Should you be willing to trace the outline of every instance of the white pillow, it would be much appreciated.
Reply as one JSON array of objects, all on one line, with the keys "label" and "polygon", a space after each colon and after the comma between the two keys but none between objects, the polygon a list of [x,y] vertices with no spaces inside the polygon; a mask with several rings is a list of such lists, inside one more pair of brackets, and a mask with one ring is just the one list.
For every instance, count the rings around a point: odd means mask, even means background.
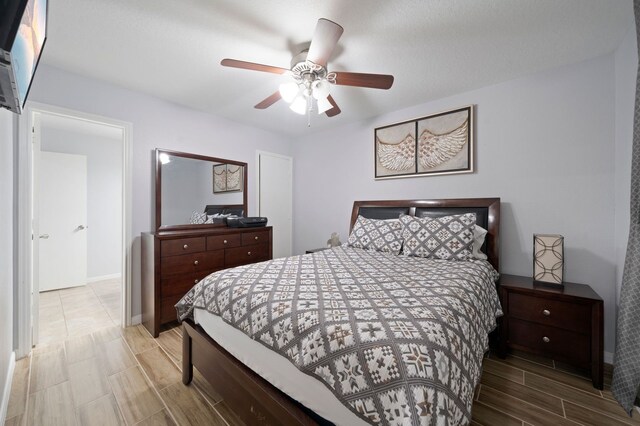
[{"label": "white pillow", "polygon": [[483,260],[487,260],[488,258],[486,254],[481,251],[481,248],[484,243],[486,235],[488,231],[476,224],[473,232],[474,234],[474,240],[472,246],[472,254],[473,258]]}]

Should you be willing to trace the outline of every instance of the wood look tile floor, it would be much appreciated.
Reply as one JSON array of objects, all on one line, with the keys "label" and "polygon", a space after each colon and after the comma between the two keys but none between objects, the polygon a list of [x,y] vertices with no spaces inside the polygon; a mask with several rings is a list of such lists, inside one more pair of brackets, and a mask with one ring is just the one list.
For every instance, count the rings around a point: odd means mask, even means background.
[{"label": "wood look tile floor", "polygon": [[[213,387],[195,369],[193,383],[188,388],[181,384],[181,332],[179,326],[162,331],[158,339],[153,339],[141,325],[128,328],[110,327],[35,349],[30,357],[17,362],[5,425],[212,425],[231,426],[242,425],[240,419],[233,413]],[[472,426],[599,425],[640,425],[640,415],[629,418],[610,394],[611,368],[606,369],[604,391],[593,389],[590,380],[571,368],[551,360],[515,352],[504,360],[491,355],[485,359],[482,378],[474,397]]]},{"label": "wood look tile floor", "polygon": [[39,344],[46,344],[67,339],[72,336],[79,336],[86,335],[96,330],[121,324],[121,279],[111,279],[94,282],[82,286],[43,292],[39,296]]}]

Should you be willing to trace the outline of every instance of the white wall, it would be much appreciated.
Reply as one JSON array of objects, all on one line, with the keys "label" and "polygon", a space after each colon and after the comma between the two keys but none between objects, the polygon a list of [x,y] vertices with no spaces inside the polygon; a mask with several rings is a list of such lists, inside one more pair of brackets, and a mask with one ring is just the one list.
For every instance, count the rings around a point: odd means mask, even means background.
[{"label": "white wall", "polygon": [[[13,277],[13,200],[14,146],[13,133],[14,129],[13,114],[3,109],[0,112],[0,404],[9,396],[3,392],[10,390],[5,385],[10,378],[8,377],[9,369],[13,355]],[[3,420],[0,413],[0,421]]]},{"label": "white wall", "polygon": [[[612,353],[614,337],[616,260],[614,238],[614,142],[615,132],[614,65],[613,54],[390,113],[370,120],[303,137],[294,146],[295,162],[295,251],[300,254],[306,249],[323,246],[333,230],[339,232],[342,242],[346,241],[353,200],[479,197],[501,197],[501,272],[530,275],[532,267],[532,234],[537,233],[561,233],[565,238],[566,281],[589,283],[605,301],[605,350]],[[470,104],[476,105],[476,172],[471,174],[375,181],[373,177],[373,132],[376,127],[427,115]]]},{"label": "white wall", "polygon": [[123,146],[122,139],[115,139],[50,127],[43,123],[41,130],[41,151],[47,151],[83,155],[87,156],[87,275],[89,279],[121,273],[122,265],[122,180]]},{"label": "white wall", "polygon": [[616,275],[617,293],[616,301],[619,297],[625,258],[629,230],[630,210],[630,188],[631,162],[633,139],[634,108],[638,63],[638,57],[637,40],[634,15],[630,13],[629,18],[631,22],[629,30],[623,41],[614,53],[615,67],[615,172],[615,242],[617,271]]},{"label": "white wall", "polygon": [[50,66],[40,65],[29,96],[29,100],[104,116],[133,123],[132,181],[133,185],[132,257],[132,312],[134,316],[140,314],[140,233],[152,230],[154,219],[154,148],[161,148],[229,159],[248,163],[248,175],[249,215],[255,215],[255,169],[255,151],[259,149],[291,156],[291,142],[285,137],[164,101],[156,98],[67,72]]}]

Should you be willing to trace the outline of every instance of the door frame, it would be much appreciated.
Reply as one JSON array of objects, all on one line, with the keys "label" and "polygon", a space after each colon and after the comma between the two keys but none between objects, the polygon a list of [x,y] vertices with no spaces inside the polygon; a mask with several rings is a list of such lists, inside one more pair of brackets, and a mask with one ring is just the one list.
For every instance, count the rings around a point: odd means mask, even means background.
[{"label": "door frame", "polygon": [[38,245],[33,233],[34,179],[33,173],[38,171],[33,165],[34,157],[34,113],[54,115],[120,128],[123,132],[122,147],[123,164],[122,175],[122,312],[121,323],[123,327],[131,325],[132,321],[131,309],[132,265],[131,253],[132,249],[132,181],[133,125],[131,123],[97,115],[51,105],[29,102],[18,121],[17,156],[17,226],[18,232],[17,269],[17,298],[16,302],[17,316],[16,358],[21,358],[28,355],[32,348],[33,338],[34,300],[38,302],[37,283],[33,283],[33,254]]},{"label": "door frame", "polygon": [[256,214],[260,216],[260,198],[261,194],[260,191],[260,156],[265,155],[288,160],[290,161],[291,169],[291,185],[290,189],[291,197],[291,227],[290,238],[291,256],[295,253],[293,242],[293,232],[294,226],[293,211],[294,207],[293,198],[293,194],[294,158],[290,156],[279,154],[261,150],[256,150],[256,198],[255,196],[256,204]]}]

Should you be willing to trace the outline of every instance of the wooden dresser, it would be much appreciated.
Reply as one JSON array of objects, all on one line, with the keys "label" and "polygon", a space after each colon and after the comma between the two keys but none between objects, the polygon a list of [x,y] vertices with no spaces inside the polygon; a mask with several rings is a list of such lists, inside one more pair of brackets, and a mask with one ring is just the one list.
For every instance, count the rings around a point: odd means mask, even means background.
[{"label": "wooden dresser", "polygon": [[602,390],[603,382],[603,301],[589,285],[570,283],[566,283],[562,286],[536,285],[530,277],[501,274],[499,289],[504,315],[501,328],[500,351],[504,356],[509,348],[521,350],[569,363],[577,367],[591,372],[594,387]]},{"label": "wooden dresser", "polygon": [[142,264],[142,322],[154,337],[158,337],[161,325],[176,320],[176,311],[174,306],[181,297],[198,282],[211,273],[228,268],[272,259],[272,227],[250,228],[237,228],[217,227],[203,230],[170,231],[157,233],[143,233],[141,250]]}]

